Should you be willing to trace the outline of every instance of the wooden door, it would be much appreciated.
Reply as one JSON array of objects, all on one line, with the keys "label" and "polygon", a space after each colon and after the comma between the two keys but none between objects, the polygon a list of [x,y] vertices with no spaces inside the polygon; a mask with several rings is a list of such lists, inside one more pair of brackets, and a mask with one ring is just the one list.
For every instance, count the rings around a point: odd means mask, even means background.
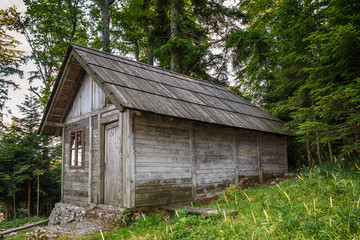
[{"label": "wooden door", "polygon": [[105,125],[104,132],[105,130],[104,139],[104,204],[119,205],[121,204],[122,188],[122,159],[121,155],[120,132],[120,128],[117,122],[111,124]]}]

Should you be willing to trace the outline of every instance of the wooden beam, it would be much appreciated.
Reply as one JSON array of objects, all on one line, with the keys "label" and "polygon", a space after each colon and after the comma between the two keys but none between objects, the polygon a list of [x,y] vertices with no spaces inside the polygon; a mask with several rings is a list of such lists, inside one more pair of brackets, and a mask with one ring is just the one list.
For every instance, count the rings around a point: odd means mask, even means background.
[{"label": "wooden beam", "polygon": [[288,164],[287,149],[287,138],[285,135],[284,140],[284,156],[285,170],[286,175],[288,172]]},{"label": "wooden beam", "polygon": [[18,231],[30,228],[36,226],[48,223],[49,220],[47,219],[48,220],[44,220],[33,223],[28,224],[18,227],[3,231],[4,232],[0,232],[0,237],[2,238],[6,235],[14,232],[18,232]]},{"label": "wooden beam", "polygon": [[236,128],[233,132],[232,136],[233,154],[232,154],[234,166],[234,171],[235,185],[238,185],[239,181],[238,172],[238,166],[237,162],[238,164],[237,157],[237,150],[236,145],[237,147],[236,140],[237,132]]},{"label": "wooden beam", "polygon": [[194,200],[197,199],[197,184],[196,165],[196,160],[195,149],[194,132],[193,128],[194,129],[193,125],[194,123],[192,120],[190,123],[189,133],[190,137],[189,136],[190,142],[190,151],[191,167],[192,185],[192,197]]},{"label": "wooden beam", "polygon": [[98,129],[99,133],[98,134],[99,138],[98,147],[99,147],[98,151],[99,155],[100,171],[98,182],[99,183],[98,187],[99,191],[99,200],[98,198],[99,203],[104,203],[104,159],[104,128],[102,124],[101,123],[101,113],[99,113],[98,116]]},{"label": "wooden beam", "polygon": [[133,111],[129,111],[129,131],[128,135],[129,141],[128,140],[129,145],[129,149],[130,167],[130,208],[134,208],[135,206],[135,160],[134,143],[135,145],[134,138],[134,113]]},{"label": "wooden beam", "polygon": [[62,130],[62,160],[61,177],[61,201],[65,200],[64,199],[64,176],[65,160],[65,127],[63,127]]},{"label": "wooden beam", "polygon": [[89,162],[88,187],[88,203],[91,203],[92,201],[92,167],[93,149],[93,137],[92,120],[92,116],[89,116]]},{"label": "wooden beam", "polygon": [[119,135],[119,145],[120,143],[119,149],[120,153],[119,153],[121,164],[120,181],[121,181],[120,185],[121,189],[121,193],[120,206],[123,207],[124,205],[124,201],[123,197],[124,193],[124,178],[123,171],[124,173],[123,167],[124,169],[123,158],[123,150],[122,146],[123,140],[123,113],[119,111],[118,116]]},{"label": "wooden beam", "polygon": [[217,209],[208,208],[200,207],[195,207],[180,205],[169,205],[165,206],[160,206],[159,208],[169,211],[174,211],[181,210],[185,209],[188,213],[196,215],[203,215],[212,214],[216,215],[220,213],[221,213],[224,215],[231,213],[236,213],[236,211],[234,210],[223,209],[220,211]]},{"label": "wooden beam", "polygon": [[261,150],[261,137],[259,132],[257,135],[257,155],[258,161],[259,177],[259,182],[262,183],[263,183],[263,171],[262,167]]},{"label": "wooden beam", "polygon": [[46,121],[44,125],[47,126],[53,127],[57,127],[61,128],[64,127],[64,124],[59,122],[56,122]]},{"label": "wooden beam", "polygon": [[77,117],[72,118],[71,120],[67,120],[65,124],[65,126],[67,126],[72,125],[72,124],[82,120],[91,116],[95,116],[99,114],[108,112],[113,110],[117,108],[113,105],[112,105],[110,106],[109,106],[96,110],[93,111],[85,114],[83,114]]}]

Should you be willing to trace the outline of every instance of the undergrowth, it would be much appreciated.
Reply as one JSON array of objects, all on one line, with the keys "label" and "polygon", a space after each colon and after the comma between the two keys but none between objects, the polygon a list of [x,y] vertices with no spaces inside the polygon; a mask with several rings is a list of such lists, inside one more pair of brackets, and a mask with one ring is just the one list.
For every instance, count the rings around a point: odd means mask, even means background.
[{"label": "undergrowth", "polygon": [[[237,210],[235,214],[198,216],[188,214],[185,210],[169,214],[161,210],[150,216],[144,217],[131,226],[104,234],[104,239],[360,239],[360,170],[355,163],[338,163],[330,165],[318,166],[307,170],[295,178],[286,180],[274,185],[263,185],[255,189],[240,189],[235,186],[229,186],[219,199],[208,206],[212,208]],[[93,239],[102,239],[100,233],[93,235]]]}]

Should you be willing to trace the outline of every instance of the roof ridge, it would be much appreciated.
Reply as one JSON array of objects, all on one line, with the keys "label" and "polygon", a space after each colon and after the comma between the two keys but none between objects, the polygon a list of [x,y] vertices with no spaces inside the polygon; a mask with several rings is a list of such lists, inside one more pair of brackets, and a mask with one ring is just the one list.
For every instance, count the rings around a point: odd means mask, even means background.
[{"label": "roof ridge", "polygon": [[[227,89],[223,86],[216,83],[211,82],[201,79],[190,76],[176,72],[166,69],[162,68],[152,65],[147,64],[142,62],[136,61],[117,55],[116,55],[109,53],[96,49],[91,48],[89,47],[74,43],[71,42],[70,45],[73,46],[75,45],[79,47],[89,49],[89,50],[99,52],[97,53],[108,55],[114,57],[139,65],[145,66],[147,67],[156,69],[162,71],[160,72],[165,72],[177,75],[179,75],[179,77],[191,78],[191,79],[207,84],[205,85],[210,85],[211,88],[213,86],[220,90],[233,93],[231,91]],[[240,96],[234,95],[238,97]]]}]

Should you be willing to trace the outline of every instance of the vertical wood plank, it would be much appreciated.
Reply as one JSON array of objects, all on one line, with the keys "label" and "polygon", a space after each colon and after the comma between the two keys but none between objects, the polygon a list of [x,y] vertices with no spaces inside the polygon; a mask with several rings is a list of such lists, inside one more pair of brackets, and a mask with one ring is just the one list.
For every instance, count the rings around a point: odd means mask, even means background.
[{"label": "vertical wood plank", "polygon": [[197,195],[196,190],[197,186],[196,167],[196,161],[195,148],[194,143],[195,145],[194,137],[194,133],[193,128],[194,128],[193,124],[195,124],[191,121],[189,125],[190,125],[189,131],[190,141],[190,151],[191,167],[192,185],[192,197],[195,201],[197,199]]},{"label": "vertical wood plank", "polygon": [[129,157],[130,159],[129,152],[129,110],[127,110],[122,114],[123,134],[123,139],[122,137],[123,142],[122,146],[123,150],[123,199],[123,206],[129,208],[130,208],[130,178],[130,164]]},{"label": "vertical wood plank", "polygon": [[259,182],[262,183],[263,181],[263,171],[262,167],[261,152],[261,137],[259,133],[257,135],[257,154],[258,152],[257,156],[258,160],[259,176]]},{"label": "vertical wood plank", "polygon": [[129,146],[129,151],[130,169],[130,208],[136,207],[135,206],[135,161],[134,142],[134,113],[133,111],[129,111],[129,131],[128,135],[129,141],[128,140]]},{"label": "vertical wood plank", "polygon": [[104,167],[103,169],[104,157],[104,153],[103,149],[104,145],[104,132],[103,127],[101,123],[101,115],[99,112],[98,117],[98,123],[99,139],[98,146],[99,160],[100,172],[98,182],[98,190],[99,188],[97,203],[103,203],[103,198],[104,200],[103,193],[104,195],[103,186],[103,175]]},{"label": "vertical wood plank", "polygon": [[286,136],[282,138],[284,138],[284,157],[285,169],[285,173],[288,173],[288,164],[287,149],[287,138]]},{"label": "vertical wood plank", "polygon": [[119,130],[119,136],[118,143],[120,144],[119,149],[119,159],[121,162],[121,170],[120,172],[121,176],[120,178],[121,194],[122,192],[120,204],[121,207],[124,206],[123,194],[124,190],[123,184],[124,180],[124,174],[123,176],[124,169],[123,171],[124,166],[123,161],[123,145],[122,147],[123,141],[123,125],[122,112],[119,112],[119,116],[118,125],[120,129]]},{"label": "vertical wood plank", "polygon": [[63,127],[62,130],[62,160],[61,177],[61,201],[65,200],[64,199],[64,175],[65,161],[66,163],[65,156],[65,127]]},{"label": "vertical wood plank", "polygon": [[92,202],[92,167],[93,149],[93,138],[92,121],[92,117],[90,114],[89,121],[89,162],[88,187],[88,201],[89,203]]},{"label": "vertical wood plank", "polygon": [[238,173],[237,156],[237,150],[236,145],[237,147],[236,140],[237,130],[234,130],[232,135],[233,139],[233,157],[234,167],[234,171],[235,185],[238,185],[239,181]]}]

